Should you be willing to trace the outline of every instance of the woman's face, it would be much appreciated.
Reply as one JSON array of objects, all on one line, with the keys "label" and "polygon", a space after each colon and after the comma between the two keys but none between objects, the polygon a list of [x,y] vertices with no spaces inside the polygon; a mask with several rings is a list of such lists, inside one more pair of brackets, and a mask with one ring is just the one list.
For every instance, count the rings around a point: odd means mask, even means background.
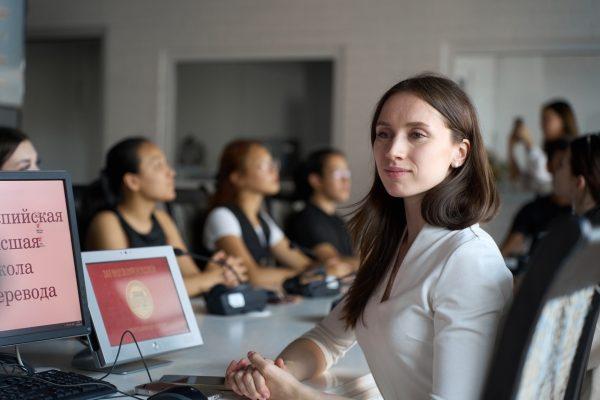
[{"label": "woman's face", "polygon": [[400,93],[394,95],[386,101],[376,123],[376,134],[373,149],[378,174],[386,190],[391,196],[404,198],[421,197],[429,190],[444,180],[452,167],[458,167],[463,164],[469,149],[468,140],[458,144],[453,141],[451,131],[446,126],[443,116],[433,107],[415,95],[408,93]]},{"label": "woman's face", "polygon": [[139,169],[137,174],[132,174],[134,186],[132,188],[147,198],[154,201],[165,202],[171,201],[175,199],[175,172],[170,166],[164,154],[159,147],[152,143],[147,142],[138,147]]},{"label": "woman's face", "polygon": [[349,199],[351,187],[351,175],[348,164],[344,156],[337,154],[333,154],[328,156],[324,164],[322,174],[317,176],[315,190],[336,203],[343,203]]},{"label": "woman's face", "polygon": [[249,190],[267,196],[273,195],[278,193],[280,189],[279,172],[279,167],[276,161],[272,157],[268,150],[262,146],[257,145],[251,147],[247,154],[243,171],[237,172],[235,182],[236,186],[242,190]]},{"label": "woman's face", "polygon": [[12,154],[5,162],[0,169],[4,171],[34,171],[39,170],[39,165],[38,155],[31,141],[25,140],[20,143]]},{"label": "woman's face", "polygon": [[558,164],[558,166],[554,175],[553,184],[554,193],[562,198],[569,199],[573,203],[575,203],[578,192],[577,183],[577,179],[573,174],[571,167],[571,150],[568,149]]},{"label": "woman's face", "polygon": [[564,124],[559,114],[550,108],[545,108],[542,113],[542,129],[545,140],[554,140],[560,138],[563,134],[564,128]]}]

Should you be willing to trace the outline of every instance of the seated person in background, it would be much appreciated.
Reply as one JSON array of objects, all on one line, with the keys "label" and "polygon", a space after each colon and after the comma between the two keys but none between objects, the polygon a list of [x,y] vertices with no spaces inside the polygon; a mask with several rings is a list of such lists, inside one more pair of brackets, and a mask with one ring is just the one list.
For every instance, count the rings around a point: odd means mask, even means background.
[{"label": "seated person in background", "polygon": [[[210,211],[205,221],[203,235],[205,247],[210,251],[221,250],[241,258],[248,269],[248,273],[251,284],[278,291],[284,281],[301,273],[313,266],[311,260],[299,250],[291,248],[289,240],[268,214],[262,210],[264,198],[278,193],[280,187],[278,166],[267,149],[260,142],[249,140],[236,140],[227,145],[221,156],[216,185],[216,191],[210,202]],[[328,273],[335,274],[334,267],[327,267]],[[282,267],[272,268],[275,261],[280,263]],[[342,271],[339,276],[345,275]]]},{"label": "seated person in background", "polygon": [[[600,226],[600,134],[596,133],[578,138],[571,142],[566,153],[558,167],[554,177],[554,189],[555,193],[568,199],[572,205],[576,214],[587,217],[593,225]],[[581,399],[600,399],[600,339],[600,329],[597,324],[588,364],[588,369],[582,389]]]},{"label": "seated person in background", "polygon": [[[548,159],[540,147],[535,145],[529,131],[521,118],[516,118],[509,140],[509,164],[511,179],[522,178],[527,188],[539,193],[547,193],[551,191],[552,185],[552,176],[546,168]],[[541,125],[543,136],[543,143],[551,142],[560,139],[570,140],[578,135],[578,130],[574,112],[569,103],[563,100],[555,100],[543,105],[541,112]],[[516,146],[519,142],[524,145],[526,152],[526,161],[524,166],[520,169],[516,161],[515,152]]]},{"label": "seated person in background", "polygon": [[38,155],[32,143],[24,133],[17,129],[5,127],[0,127],[0,171],[16,171],[39,170],[39,162]]},{"label": "seated person in background", "polygon": [[[88,229],[86,239],[86,250],[103,250],[166,245],[188,251],[174,222],[166,212],[156,209],[159,202],[172,201],[175,197],[175,173],[169,165],[164,154],[155,144],[144,138],[128,138],[114,145],[107,154],[105,168],[102,174],[109,209],[99,212],[92,220]],[[185,255],[177,257],[188,295],[193,296],[209,291],[214,285],[223,284],[231,287],[239,285],[238,276],[244,279],[245,269],[239,260],[220,254],[215,255],[214,259],[225,260],[233,270],[222,268],[214,263],[208,263],[204,271],[200,270],[189,255]]]},{"label": "seated person in background", "polygon": [[[571,212],[570,199],[553,191],[551,194],[537,197],[532,201],[524,205],[518,212],[513,221],[512,226],[508,234],[501,247],[501,251],[504,257],[518,257],[528,255],[538,239],[544,234],[552,220],[561,215],[567,214]],[[547,168],[550,174],[554,176],[568,148],[568,141],[564,139],[558,139],[546,143],[544,147],[548,158]]]},{"label": "seated person in background", "polygon": [[345,221],[336,214],[337,206],[347,201],[350,195],[351,175],[346,159],[341,152],[331,149],[325,149],[312,153],[300,169],[296,181],[296,188],[297,196],[305,201],[305,206],[303,210],[291,216],[287,228],[288,235],[293,242],[305,248],[310,249],[316,258],[323,263],[340,260],[349,264],[352,271],[358,267],[358,260],[354,255],[351,238]]},{"label": "seated person in background", "polygon": [[560,162],[554,176],[554,190],[557,195],[567,199],[572,206],[575,213],[587,217],[595,225],[600,225],[600,132],[580,137],[571,142]]}]

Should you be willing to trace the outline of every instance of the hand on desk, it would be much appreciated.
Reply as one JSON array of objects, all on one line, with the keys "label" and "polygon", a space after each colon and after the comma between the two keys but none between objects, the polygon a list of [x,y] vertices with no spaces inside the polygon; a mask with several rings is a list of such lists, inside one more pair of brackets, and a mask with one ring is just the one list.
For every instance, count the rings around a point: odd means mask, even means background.
[{"label": "hand on desk", "polygon": [[339,278],[343,277],[353,272],[355,268],[353,266],[337,257],[333,257],[326,261],[325,266],[326,271],[328,275],[335,276]]},{"label": "hand on desk", "polygon": [[[210,260],[214,262],[208,264],[207,269],[222,270],[223,276],[223,284],[228,287],[235,287],[248,280],[247,269],[240,257],[228,256],[225,252],[219,251],[212,256]],[[222,263],[224,262],[227,267],[223,268],[216,263]]]},{"label": "hand on desk", "polygon": [[226,372],[226,382],[236,394],[249,398],[262,400],[269,399],[314,399],[315,397],[311,389],[300,382],[288,371],[283,360],[279,358],[275,361],[263,358],[260,354],[253,352],[248,352],[248,359],[244,359],[239,361],[232,361]]}]

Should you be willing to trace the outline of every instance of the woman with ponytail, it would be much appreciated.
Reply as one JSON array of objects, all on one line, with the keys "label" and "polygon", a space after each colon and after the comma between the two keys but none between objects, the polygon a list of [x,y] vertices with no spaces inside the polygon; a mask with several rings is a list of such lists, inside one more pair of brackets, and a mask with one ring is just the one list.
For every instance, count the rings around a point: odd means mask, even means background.
[{"label": "woman with ponytail", "polygon": [[[93,218],[87,231],[86,248],[90,250],[101,250],[166,245],[188,251],[172,218],[164,211],[157,209],[159,203],[170,201],[175,199],[175,173],[169,165],[163,152],[155,144],[144,138],[127,138],[113,146],[108,152],[101,180],[108,206],[106,210],[100,212]],[[182,273],[188,295],[194,296],[207,291],[218,283],[236,287],[239,283],[234,272],[224,269],[213,263],[209,263],[204,271],[200,270],[189,255],[178,256],[178,263]],[[245,269],[238,259],[228,256],[227,261],[237,272],[238,276],[245,277]],[[224,253],[218,253],[214,258],[225,259]]]}]

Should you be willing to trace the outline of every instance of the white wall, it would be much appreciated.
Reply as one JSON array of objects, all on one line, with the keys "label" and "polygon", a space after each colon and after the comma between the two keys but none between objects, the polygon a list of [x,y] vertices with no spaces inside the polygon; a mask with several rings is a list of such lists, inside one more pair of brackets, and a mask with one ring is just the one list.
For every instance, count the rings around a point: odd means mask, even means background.
[{"label": "white wall", "polygon": [[579,127],[581,132],[600,131],[600,54],[575,57],[571,56],[553,56],[547,58],[544,67],[544,73],[548,85],[545,93],[548,98],[563,97],[571,101],[576,113]]},{"label": "white wall", "polygon": [[30,136],[38,151],[44,169],[66,170],[70,173],[74,183],[88,183],[98,176],[103,159],[102,148],[102,101],[101,46],[98,40],[58,40],[28,42],[26,49],[27,64],[25,73],[26,81],[26,89],[23,107],[23,130]]},{"label": "white wall", "polygon": [[134,132],[146,131],[168,149],[172,148],[173,117],[170,113],[173,79],[168,73],[173,55],[182,54],[187,58],[235,58],[249,60],[261,55],[281,58],[331,55],[336,60],[334,126],[334,142],[347,152],[355,178],[354,199],[368,187],[372,172],[368,139],[369,118],[379,95],[394,82],[420,71],[446,69],[444,55],[456,45],[472,43],[483,44],[543,45],[600,41],[600,2],[587,0],[464,0],[448,1],[436,0],[410,1],[386,0],[376,1],[354,0],[177,0],[29,0],[29,31],[60,32],[102,30],[105,35],[105,101],[103,147],[107,147],[117,139]]},{"label": "white wall", "polygon": [[543,60],[540,56],[523,57],[499,56],[497,60],[496,71],[496,117],[494,128],[497,138],[496,147],[500,157],[507,156],[508,138],[516,116],[521,116],[532,134],[535,143],[541,143],[542,134],[539,129],[539,113],[540,105],[545,101],[544,86],[547,82],[543,74]]},{"label": "white wall", "polygon": [[478,106],[487,146],[504,160],[507,155],[507,142],[515,117],[519,116],[523,118],[536,143],[541,143],[540,113],[541,105],[556,98],[566,99],[574,108],[581,132],[600,131],[600,52],[600,47],[597,55],[579,54],[560,55],[554,54],[543,54],[527,56],[507,54],[501,51],[495,54],[469,55],[456,57],[453,74],[466,82],[465,88]]},{"label": "white wall", "polygon": [[494,128],[497,107],[495,94],[496,90],[496,61],[494,57],[489,55],[478,55],[457,57],[454,62],[454,68],[452,78],[461,85],[464,90],[468,93],[472,101],[476,104],[482,136],[484,141],[489,148],[496,148],[495,144],[497,140],[497,133]]}]

